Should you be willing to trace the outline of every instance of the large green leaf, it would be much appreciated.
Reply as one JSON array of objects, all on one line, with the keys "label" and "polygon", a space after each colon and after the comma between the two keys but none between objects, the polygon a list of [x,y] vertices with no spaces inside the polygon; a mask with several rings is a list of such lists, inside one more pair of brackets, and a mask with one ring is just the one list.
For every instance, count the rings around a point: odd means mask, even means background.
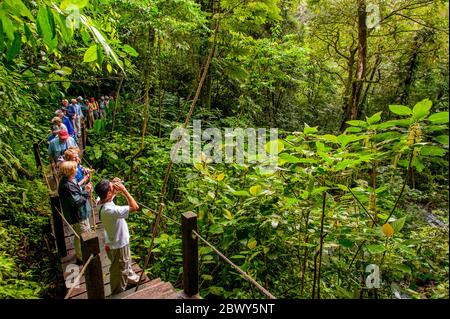
[{"label": "large green leaf", "polygon": [[279,139],[275,140],[273,140],[267,143],[266,142],[265,148],[266,152],[270,154],[278,154],[284,150],[284,143]]},{"label": "large green leaf", "polygon": [[2,24],[2,27],[3,31],[9,39],[11,41],[15,40],[14,39],[14,33],[16,28],[14,26],[10,19],[4,13],[0,12],[0,20]]},{"label": "large green leaf", "polygon": [[378,128],[383,129],[392,127],[396,126],[407,127],[411,124],[411,120],[409,119],[404,119],[400,120],[392,120],[381,123],[378,126]]},{"label": "large green leaf", "polygon": [[395,220],[397,221],[391,222],[391,225],[394,230],[396,235],[402,229],[405,223],[406,219],[406,217],[402,217],[402,218]]},{"label": "large green leaf", "polygon": [[445,145],[449,145],[449,135],[441,135],[436,137],[433,139],[441,144]]},{"label": "large green leaf", "polygon": [[432,106],[432,101],[428,99],[424,99],[416,104],[413,109],[413,116],[416,121],[419,121],[424,118],[428,115]]},{"label": "large green leaf", "polygon": [[14,35],[14,39],[12,43],[7,52],[6,58],[8,61],[12,61],[17,55],[20,51],[21,47],[21,42],[20,35],[18,31],[16,31]]},{"label": "large green leaf", "polygon": [[389,108],[391,112],[397,114],[397,115],[408,116],[412,115],[412,111],[409,107],[402,105],[389,105]]},{"label": "large green leaf", "polygon": [[424,156],[438,156],[440,157],[445,155],[446,151],[443,149],[439,147],[435,146],[423,146],[420,150],[421,155]]},{"label": "large green leaf", "polygon": [[438,113],[433,114],[427,119],[429,120],[434,124],[441,124],[448,123],[449,121],[449,112],[440,112]]},{"label": "large green leaf", "polygon": [[38,32],[42,37],[45,43],[51,51],[55,47],[54,38],[55,33],[53,17],[51,10],[44,6],[40,6],[37,17],[38,25]]},{"label": "large green leaf", "polygon": [[97,58],[98,53],[97,49],[97,45],[91,45],[86,51],[84,55],[83,62],[90,62],[97,61],[98,57]]},{"label": "large green leaf", "polygon": [[73,36],[73,29],[67,27],[66,22],[66,18],[62,15],[57,14],[55,18],[57,24],[59,28],[59,32],[61,33],[61,37],[65,44],[70,44],[72,40]]},{"label": "large green leaf", "polygon": [[21,0],[4,0],[4,5],[10,10],[8,10],[11,14],[18,15],[25,17],[27,17],[29,20],[34,21],[34,18],[29,10],[23,3]]}]

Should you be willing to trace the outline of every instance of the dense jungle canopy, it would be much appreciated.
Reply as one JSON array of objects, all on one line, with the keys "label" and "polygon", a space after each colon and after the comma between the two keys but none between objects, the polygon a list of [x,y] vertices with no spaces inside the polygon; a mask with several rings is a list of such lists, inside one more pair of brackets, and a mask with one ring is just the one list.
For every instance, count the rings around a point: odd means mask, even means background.
[{"label": "dense jungle canopy", "polygon": [[[448,188],[449,12],[447,0],[9,0],[0,1],[0,298],[60,298],[63,289],[58,259],[49,226],[51,215],[47,186],[35,162],[32,143],[41,143],[40,152],[45,164],[49,164],[45,143],[54,113],[64,98],[112,96],[106,116],[88,130],[88,143],[82,160],[96,170],[92,181],[119,176],[136,199],[157,211],[165,178],[164,213],[178,221],[182,212],[193,211],[198,215],[199,232],[216,247],[277,298],[309,299],[322,298],[448,298],[449,286]],[[266,143],[266,148],[274,147],[278,160],[275,171],[267,170],[260,163],[212,163],[203,155],[192,163],[175,163],[168,176],[164,176],[175,141],[169,137],[173,129],[181,127],[184,121],[191,132],[194,120],[201,120],[202,128],[278,128],[278,140]],[[205,298],[265,298],[262,294],[225,263],[208,246],[199,246],[200,295]],[[182,262],[180,226],[161,219],[153,251],[155,259],[147,270],[148,275],[169,281],[178,289],[182,284]],[[128,219],[133,259],[142,266],[150,244],[155,214],[143,207]],[[379,266],[382,284],[376,289],[368,289],[366,267],[371,264]]]}]

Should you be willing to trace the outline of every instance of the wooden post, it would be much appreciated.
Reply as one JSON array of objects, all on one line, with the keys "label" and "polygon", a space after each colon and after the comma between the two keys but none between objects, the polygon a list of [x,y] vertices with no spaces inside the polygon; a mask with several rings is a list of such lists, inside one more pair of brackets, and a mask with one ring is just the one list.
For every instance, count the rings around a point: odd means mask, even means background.
[{"label": "wooden post", "polygon": [[39,152],[39,144],[37,143],[33,143],[34,156],[35,158],[36,166],[39,170],[40,169],[42,168],[42,163],[41,158]]},{"label": "wooden post", "polygon": [[81,126],[81,136],[82,144],[81,142],[82,146],[83,152],[86,147],[86,127],[85,120],[83,120],[83,122]]},{"label": "wooden post", "polygon": [[85,272],[86,292],[87,290],[88,299],[105,299],[105,295],[104,284],[101,260],[99,254],[100,252],[99,239],[96,232],[86,232],[81,234],[81,245],[83,260],[83,264],[86,264],[92,254],[94,256],[86,268]]},{"label": "wooden post", "polygon": [[60,257],[64,257],[67,256],[67,250],[65,240],[64,226],[64,222],[61,216],[58,211],[60,208],[60,202],[58,196],[50,196],[51,207],[53,220],[54,233],[57,247]]},{"label": "wooden post", "polygon": [[186,295],[190,297],[194,295],[198,294],[199,290],[198,281],[198,238],[193,234],[193,230],[197,231],[197,215],[192,212],[187,212],[182,214],[182,240],[183,262],[183,288]]}]

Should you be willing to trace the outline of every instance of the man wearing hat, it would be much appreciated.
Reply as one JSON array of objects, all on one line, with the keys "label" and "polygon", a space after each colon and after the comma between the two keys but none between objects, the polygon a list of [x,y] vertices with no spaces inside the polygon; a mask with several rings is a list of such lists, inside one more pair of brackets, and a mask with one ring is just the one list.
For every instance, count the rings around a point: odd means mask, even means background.
[{"label": "man wearing hat", "polygon": [[77,145],[74,139],[70,136],[66,130],[60,130],[58,133],[58,137],[52,140],[49,145],[48,152],[52,166],[52,167],[56,168],[56,162],[63,160],[64,153],[69,147],[74,146],[76,147]]}]

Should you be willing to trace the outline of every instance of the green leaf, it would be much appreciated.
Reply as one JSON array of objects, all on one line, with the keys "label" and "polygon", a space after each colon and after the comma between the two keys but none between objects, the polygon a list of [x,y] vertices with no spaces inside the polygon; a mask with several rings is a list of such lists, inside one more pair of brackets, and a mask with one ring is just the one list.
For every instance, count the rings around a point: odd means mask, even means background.
[{"label": "green leaf", "polygon": [[286,153],[281,153],[278,158],[280,162],[280,166],[281,165],[285,163],[296,163],[300,162],[300,159],[290,154]]},{"label": "green leaf", "polygon": [[139,54],[134,48],[127,44],[124,44],[122,48],[124,52],[125,52],[129,55],[133,57],[135,57],[139,56]]},{"label": "green leaf", "polygon": [[408,116],[412,115],[412,111],[409,107],[402,105],[389,105],[389,108],[391,112],[397,114],[397,115]]},{"label": "green leaf", "polygon": [[411,166],[416,168],[417,172],[422,172],[425,167],[420,157],[416,156],[415,156],[412,161]]},{"label": "green leaf", "polygon": [[249,240],[247,244],[247,246],[249,249],[253,249],[256,248],[257,244],[257,243],[256,239],[253,238],[249,239]]},{"label": "green leaf", "polygon": [[423,156],[438,156],[440,157],[445,155],[446,151],[443,149],[439,147],[435,146],[423,146],[420,150],[420,154]]},{"label": "green leaf", "polygon": [[61,34],[62,39],[66,45],[71,43],[73,36],[73,30],[67,27],[65,17],[62,15],[57,15],[55,18],[57,24],[59,28],[59,31]]},{"label": "green leaf", "polygon": [[14,35],[14,39],[10,47],[7,52],[6,58],[8,61],[12,61],[17,55],[20,51],[21,47],[21,42],[20,35],[18,31],[16,31]]},{"label": "green leaf", "polygon": [[359,127],[355,127],[349,126],[351,127],[347,127],[345,131],[345,132],[356,133],[363,131],[361,130],[363,129]]},{"label": "green leaf", "polygon": [[378,125],[379,129],[383,129],[395,126],[407,127],[411,124],[411,120],[409,119],[405,119],[401,120],[392,120],[384,122]]},{"label": "green leaf", "polygon": [[284,143],[279,139],[275,140],[273,140],[267,143],[266,142],[265,148],[266,152],[270,154],[278,154],[284,150]]},{"label": "green leaf", "polygon": [[40,35],[41,35],[43,39],[45,44],[50,48],[50,47],[54,48],[54,37],[55,33],[53,17],[51,10],[44,6],[40,6],[37,16],[38,27],[38,31]]},{"label": "green leaf", "polygon": [[97,61],[97,45],[91,45],[86,51],[84,55],[83,62],[92,62]]},{"label": "green leaf", "polygon": [[318,131],[317,125],[316,127],[311,127],[307,124],[305,122],[304,133],[306,135],[312,133],[317,133]]},{"label": "green leaf", "polygon": [[372,254],[376,254],[383,253],[385,250],[385,246],[383,245],[377,244],[373,244],[371,245],[367,245],[365,248],[365,250]]},{"label": "green leaf", "polygon": [[416,104],[413,109],[413,118],[417,121],[419,121],[424,118],[428,115],[432,106],[432,101],[428,99],[424,99]]},{"label": "green leaf", "polygon": [[311,193],[311,195],[315,195],[320,193],[321,194],[322,192],[326,192],[329,188],[330,187],[322,186],[320,187],[314,188]]},{"label": "green leaf", "polygon": [[227,220],[232,220],[233,218],[233,216],[231,212],[227,209],[223,208],[225,218],[229,219]]},{"label": "green leaf", "polygon": [[250,186],[249,192],[254,196],[255,196],[259,195],[262,191],[262,189],[260,185],[256,185],[251,187]]},{"label": "green leaf", "polygon": [[449,121],[449,112],[440,112],[438,113],[433,114],[427,119],[429,120],[434,124],[441,124],[448,123]]},{"label": "green leaf", "polygon": [[239,191],[235,191],[234,190],[233,195],[238,196],[249,197],[250,195],[247,191],[243,190]]},{"label": "green leaf", "polygon": [[400,231],[404,226],[406,219],[406,217],[402,217],[393,222],[391,222],[391,225],[395,232],[396,233],[400,232]]},{"label": "green leaf", "polygon": [[335,135],[327,134],[320,136],[320,138],[325,140],[326,141],[338,144],[340,143]]},{"label": "green leaf", "polygon": [[63,10],[67,9],[69,7],[78,7],[76,8],[81,9],[83,8],[89,4],[89,0],[65,0],[61,2],[60,8]]},{"label": "green leaf", "polygon": [[367,119],[367,123],[371,125],[376,123],[380,121],[381,119],[381,117],[382,111],[380,111],[369,118]]},{"label": "green leaf", "polygon": [[103,64],[104,56],[103,51],[100,46],[97,46],[97,64],[101,67]]},{"label": "green leaf", "polygon": [[210,226],[209,231],[210,233],[215,234],[219,234],[223,233],[223,229],[222,226],[221,226],[217,224],[214,224]]},{"label": "green leaf", "polygon": [[352,241],[346,238],[342,238],[339,240],[339,244],[344,247],[347,248],[352,248],[354,244]]},{"label": "green leaf", "polygon": [[350,121],[346,121],[346,123],[352,126],[361,127],[367,127],[367,123],[365,121],[357,120],[348,120]]},{"label": "green leaf", "polygon": [[21,0],[4,0],[4,5],[5,5],[10,8],[12,13],[17,14],[21,16],[26,17],[32,21],[34,21],[34,18],[29,10],[23,3]]},{"label": "green leaf", "polygon": [[436,137],[435,136],[434,140],[441,144],[446,145],[450,144],[449,143],[449,136],[447,135],[441,135]]},{"label": "green leaf", "polygon": [[367,136],[363,135],[358,136],[356,135],[348,135],[342,134],[338,136],[337,139],[341,145],[341,147],[344,147],[350,143],[361,139],[363,139]]},{"label": "green leaf", "polygon": [[9,40],[13,41],[14,39],[14,33],[16,28],[14,26],[10,19],[4,14],[3,15],[0,11],[0,19],[2,23],[3,32],[4,32],[9,39]]}]

